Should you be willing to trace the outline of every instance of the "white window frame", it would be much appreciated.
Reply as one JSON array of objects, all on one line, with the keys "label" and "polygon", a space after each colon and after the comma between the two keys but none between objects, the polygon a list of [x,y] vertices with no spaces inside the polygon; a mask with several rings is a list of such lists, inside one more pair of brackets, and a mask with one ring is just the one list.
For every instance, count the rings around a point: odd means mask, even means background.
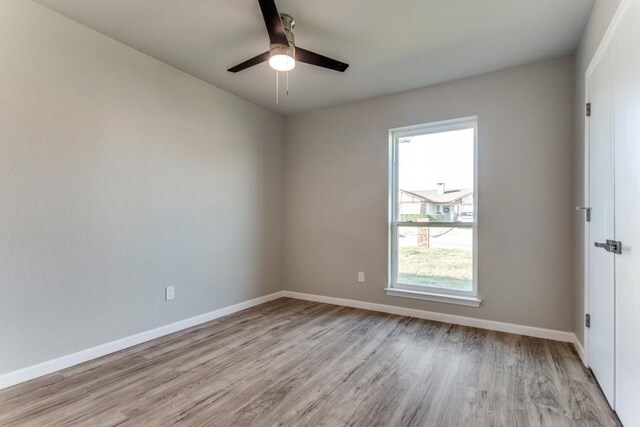
[{"label": "white window frame", "polygon": [[[389,296],[405,297],[477,307],[480,306],[481,301],[478,296],[477,268],[478,242],[477,235],[478,213],[478,120],[476,116],[392,129],[389,131],[390,147],[389,223],[389,275],[388,286],[385,290]],[[472,223],[422,222],[398,222],[398,213],[399,178],[398,157],[399,140],[407,137],[460,130],[470,128],[474,129],[474,185],[473,189],[474,205],[474,218]],[[431,227],[460,228],[471,228],[473,237],[473,274],[471,291],[464,291],[426,286],[398,283],[398,230],[400,226],[423,227],[427,226]]]}]

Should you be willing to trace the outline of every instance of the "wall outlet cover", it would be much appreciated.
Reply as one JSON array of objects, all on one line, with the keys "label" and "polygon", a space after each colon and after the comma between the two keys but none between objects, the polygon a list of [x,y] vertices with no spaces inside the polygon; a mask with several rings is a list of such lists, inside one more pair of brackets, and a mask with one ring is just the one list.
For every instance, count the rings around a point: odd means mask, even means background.
[{"label": "wall outlet cover", "polygon": [[174,299],[175,297],[175,287],[173,286],[169,286],[165,288],[165,301],[170,301]]}]

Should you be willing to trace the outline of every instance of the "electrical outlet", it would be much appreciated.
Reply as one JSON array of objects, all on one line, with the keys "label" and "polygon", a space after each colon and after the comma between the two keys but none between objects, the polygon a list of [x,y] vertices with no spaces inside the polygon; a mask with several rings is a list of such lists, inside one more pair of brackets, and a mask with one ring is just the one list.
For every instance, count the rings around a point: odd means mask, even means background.
[{"label": "electrical outlet", "polygon": [[357,279],[359,283],[364,283],[365,281],[365,277],[364,272],[358,272],[358,276]]},{"label": "electrical outlet", "polygon": [[174,300],[175,296],[175,287],[173,286],[169,286],[165,288],[165,300],[168,301]]}]

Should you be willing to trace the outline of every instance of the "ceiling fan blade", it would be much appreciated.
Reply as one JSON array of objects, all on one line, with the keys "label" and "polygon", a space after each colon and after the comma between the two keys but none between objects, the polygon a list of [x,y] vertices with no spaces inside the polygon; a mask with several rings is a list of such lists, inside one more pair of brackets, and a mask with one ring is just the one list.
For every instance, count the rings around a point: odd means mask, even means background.
[{"label": "ceiling fan blade", "polygon": [[283,23],[282,23],[280,15],[275,4],[274,0],[258,0],[269,36],[271,44],[279,44],[288,46],[289,44]]},{"label": "ceiling fan blade", "polygon": [[269,60],[270,54],[269,50],[250,59],[239,64],[227,70],[228,71],[234,73],[241,71]]},{"label": "ceiling fan blade", "polygon": [[344,72],[350,65],[322,55],[312,52],[296,46],[295,51],[295,60],[306,63],[341,72]]}]

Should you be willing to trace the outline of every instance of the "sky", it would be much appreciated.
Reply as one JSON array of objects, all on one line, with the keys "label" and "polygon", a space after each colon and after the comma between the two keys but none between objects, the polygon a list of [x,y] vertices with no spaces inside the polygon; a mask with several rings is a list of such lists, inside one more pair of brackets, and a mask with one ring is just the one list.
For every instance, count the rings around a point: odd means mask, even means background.
[{"label": "sky", "polygon": [[433,190],[437,188],[436,184],[443,181],[448,189],[473,188],[474,170],[474,129],[464,129],[454,131],[422,135],[407,138],[411,142],[401,142],[406,139],[400,139],[399,150],[399,187],[403,190]]}]

